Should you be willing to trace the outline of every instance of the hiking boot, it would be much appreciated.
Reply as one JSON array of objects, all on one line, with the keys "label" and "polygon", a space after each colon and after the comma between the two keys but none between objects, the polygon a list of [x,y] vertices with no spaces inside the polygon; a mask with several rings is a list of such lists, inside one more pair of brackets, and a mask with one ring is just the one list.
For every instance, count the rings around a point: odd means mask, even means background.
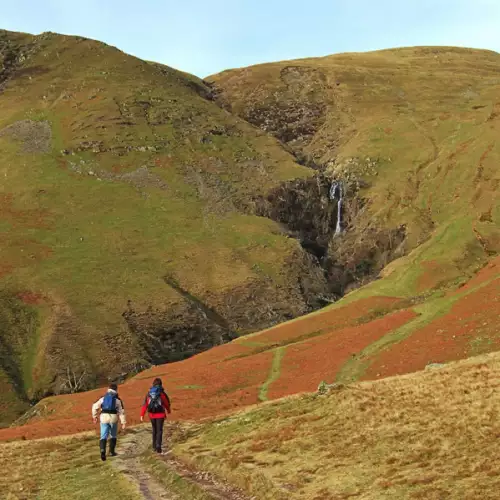
[{"label": "hiking boot", "polygon": [[156,453],[161,454],[162,453],[162,449],[160,448],[156,448]]},{"label": "hiking boot", "polygon": [[109,444],[109,451],[111,456],[113,457],[117,456],[117,453],[115,451],[117,440],[116,438],[111,438]]},{"label": "hiking boot", "polygon": [[100,456],[102,461],[106,461],[106,440],[100,440]]}]

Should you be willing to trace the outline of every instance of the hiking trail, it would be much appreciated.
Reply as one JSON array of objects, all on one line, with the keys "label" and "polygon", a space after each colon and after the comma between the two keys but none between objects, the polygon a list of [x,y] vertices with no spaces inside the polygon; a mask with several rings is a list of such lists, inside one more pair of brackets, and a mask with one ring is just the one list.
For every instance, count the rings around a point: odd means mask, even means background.
[{"label": "hiking trail", "polygon": [[136,485],[141,496],[146,500],[164,499],[167,500],[176,500],[181,498],[177,494],[170,492],[149,473],[141,462],[141,458],[149,445],[148,434],[145,430],[137,430],[135,429],[127,431],[126,435],[118,439],[117,452],[119,456],[113,457],[107,457],[112,466],[127,477],[130,481]]},{"label": "hiking trail", "polygon": [[[151,432],[145,426],[128,430],[126,434],[119,438],[117,449],[118,457],[107,457],[113,468],[126,476],[137,488],[140,497],[146,500],[184,500],[184,496],[163,484],[148,470],[147,465],[143,460],[151,446]],[[196,470],[177,459],[168,451],[157,458],[166,464],[167,468],[181,480],[199,489],[208,499],[221,500],[255,500],[235,488],[216,479],[208,472]],[[168,423],[165,427],[167,437],[170,433]]]}]

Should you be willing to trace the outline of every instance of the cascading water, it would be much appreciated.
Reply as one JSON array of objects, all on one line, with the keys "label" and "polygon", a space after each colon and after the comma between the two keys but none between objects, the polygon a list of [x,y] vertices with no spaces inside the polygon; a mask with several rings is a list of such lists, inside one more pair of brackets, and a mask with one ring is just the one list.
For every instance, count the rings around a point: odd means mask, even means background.
[{"label": "cascading water", "polygon": [[333,200],[338,199],[337,210],[337,220],[336,227],[334,235],[336,236],[342,234],[342,227],[341,223],[343,202],[344,196],[344,189],[342,181],[335,181],[331,183],[330,192],[330,199]]}]

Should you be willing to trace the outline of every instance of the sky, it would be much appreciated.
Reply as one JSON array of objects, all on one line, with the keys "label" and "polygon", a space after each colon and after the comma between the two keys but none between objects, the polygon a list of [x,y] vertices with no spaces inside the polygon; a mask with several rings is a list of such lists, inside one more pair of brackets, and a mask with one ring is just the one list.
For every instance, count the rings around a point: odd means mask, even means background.
[{"label": "sky", "polygon": [[449,45],[489,49],[500,52],[500,0],[15,0],[0,0],[0,28],[37,34],[47,31],[84,36],[100,40],[143,59],[159,62],[203,77],[231,68],[288,59],[322,56],[342,52],[354,52],[415,45]]}]

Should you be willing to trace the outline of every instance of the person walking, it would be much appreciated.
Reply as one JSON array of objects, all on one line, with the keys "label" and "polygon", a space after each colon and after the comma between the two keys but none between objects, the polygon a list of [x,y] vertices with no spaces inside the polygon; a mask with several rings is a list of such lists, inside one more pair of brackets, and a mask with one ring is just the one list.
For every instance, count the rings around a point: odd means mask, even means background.
[{"label": "person walking", "polygon": [[118,394],[118,389],[116,384],[110,384],[107,393],[92,405],[92,417],[95,424],[97,424],[99,416],[100,422],[100,454],[102,462],[106,460],[106,450],[108,437],[110,437],[109,444],[109,451],[111,456],[116,456],[116,450],[118,426],[118,420],[120,420],[122,430],[126,429],[126,419],[124,405]]},{"label": "person walking", "polygon": [[167,413],[171,414],[171,407],[170,400],[164,389],[160,378],[156,378],[153,382],[153,384],[146,397],[141,410],[141,422],[143,422],[146,411],[148,412],[152,427],[152,450],[162,454],[163,428]]}]

